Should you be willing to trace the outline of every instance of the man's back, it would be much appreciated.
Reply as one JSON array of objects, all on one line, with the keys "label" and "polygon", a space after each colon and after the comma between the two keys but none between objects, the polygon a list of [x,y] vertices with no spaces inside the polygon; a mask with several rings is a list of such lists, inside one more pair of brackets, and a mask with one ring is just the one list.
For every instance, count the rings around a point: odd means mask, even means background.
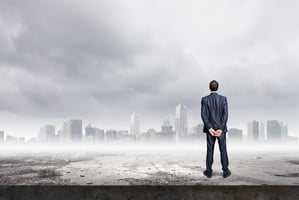
[{"label": "man's back", "polygon": [[207,133],[208,133],[210,128],[213,128],[214,130],[221,129],[224,133],[225,131],[226,133],[227,129],[226,123],[228,118],[227,103],[227,98],[215,92],[210,93],[212,94],[206,96],[202,98],[201,105],[202,103],[202,113],[201,111],[202,118],[204,122],[204,127],[203,131]]},{"label": "man's back", "polygon": [[211,94],[202,98],[201,105],[201,116],[204,123],[204,127],[203,131],[206,132],[207,140],[207,148],[206,165],[206,169],[203,174],[209,178],[213,177],[212,176],[212,169],[214,149],[215,142],[217,137],[221,157],[221,161],[223,173],[223,177],[225,178],[231,175],[231,172],[228,167],[229,162],[227,154],[226,145],[226,136],[227,128],[226,124],[228,119],[228,112],[227,97],[217,94],[219,84],[216,80],[212,80],[209,85],[210,91],[211,89]]}]

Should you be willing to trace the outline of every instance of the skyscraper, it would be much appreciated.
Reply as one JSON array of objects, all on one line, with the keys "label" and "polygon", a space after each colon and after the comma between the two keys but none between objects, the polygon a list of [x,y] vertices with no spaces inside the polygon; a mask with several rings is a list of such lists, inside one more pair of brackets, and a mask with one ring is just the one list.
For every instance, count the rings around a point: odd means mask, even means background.
[{"label": "skyscraper", "polygon": [[282,141],[282,122],[280,122],[277,120],[267,120],[267,141],[272,143],[275,142],[273,143],[278,143]]},{"label": "skyscraper", "polygon": [[159,134],[159,142],[174,142],[175,140],[175,131],[173,131],[173,126],[172,126],[170,121],[168,118],[164,120],[162,125],[161,128],[161,132]]},{"label": "skyscraper", "polygon": [[130,133],[135,135],[138,136],[140,135],[140,115],[138,113],[134,112],[133,112],[130,117],[131,122],[130,127]]},{"label": "skyscraper", "polygon": [[243,131],[240,129],[234,128],[230,128],[228,131],[228,141],[234,143],[238,144],[242,144],[243,136]]},{"label": "skyscraper", "polygon": [[6,142],[10,144],[17,144],[17,137],[9,135],[7,135],[6,138]]},{"label": "skyscraper", "polygon": [[73,142],[77,143],[82,141],[82,120],[76,119],[72,119],[68,121],[65,124],[64,130],[66,133],[67,142]]},{"label": "skyscraper", "polygon": [[259,142],[264,143],[266,139],[265,136],[265,127],[263,122],[260,122],[259,131]]},{"label": "skyscraper", "polygon": [[0,141],[1,143],[4,142],[4,131],[0,131]]},{"label": "skyscraper", "polygon": [[66,131],[67,133],[66,128],[66,122],[64,122],[62,128],[63,129],[58,130],[58,134],[59,142],[61,143],[65,143],[69,141],[69,138],[67,138]]},{"label": "skyscraper", "polygon": [[204,142],[206,138],[206,133],[203,132],[203,127],[205,126],[201,123],[198,124],[194,126],[193,127],[193,132],[196,136],[197,137],[198,137],[201,142]]},{"label": "skyscraper", "polygon": [[181,104],[180,104],[176,106],[176,115],[175,124],[176,140],[177,144],[179,142],[179,138],[182,136],[187,135],[188,130],[187,121],[187,110],[185,105]]},{"label": "skyscraper", "polygon": [[283,124],[283,126],[282,135],[283,139],[287,139],[288,137],[288,124],[286,123],[287,124]]},{"label": "skyscraper", "polygon": [[85,128],[85,137],[93,137],[94,139],[95,136],[96,128],[92,127],[91,124],[88,124]]},{"label": "skyscraper", "polygon": [[255,120],[251,121],[250,120],[247,124],[247,128],[248,140],[251,142],[258,142],[259,140],[260,135],[260,131],[259,122]]},{"label": "skyscraper", "polygon": [[106,135],[105,133],[106,137],[106,141],[108,142],[112,142],[116,140],[117,139],[116,136],[117,131],[113,129],[108,129],[110,130],[106,130]]},{"label": "skyscraper", "polygon": [[155,129],[151,128],[147,130],[147,133],[149,133],[151,142],[156,143],[154,142],[158,142],[159,138],[159,134]]},{"label": "skyscraper", "polygon": [[88,124],[85,128],[85,142],[89,142],[94,143],[95,141],[95,136],[96,128],[92,127],[91,124]]},{"label": "skyscraper", "polygon": [[38,140],[41,142],[46,142],[46,143],[50,142],[54,142],[56,138],[55,137],[55,126],[53,125],[46,125],[40,128],[40,132],[38,136]]},{"label": "skyscraper", "polygon": [[101,129],[97,128],[95,132],[95,142],[97,143],[106,141],[105,140],[105,133],[103,129]]},{"label": "skyscraper", "polygon": [[172,132],[172,128],[173,128],[171,125],[171,123],[169,119],[168,118],[164,120],[162,125],[161,128],[162,132]]},{"label": "skyscraper", "polygon": [[122,141],[126,141],[128,137],[129,131],[127,130],[117,130],[116,136],[117,140]]}]

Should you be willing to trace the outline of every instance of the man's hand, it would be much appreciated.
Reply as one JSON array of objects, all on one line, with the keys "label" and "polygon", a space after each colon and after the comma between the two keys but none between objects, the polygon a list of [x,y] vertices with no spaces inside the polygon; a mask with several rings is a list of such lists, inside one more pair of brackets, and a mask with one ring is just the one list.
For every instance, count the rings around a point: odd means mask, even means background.
[{"label": "man's hand", "polygon": [[213,128],[211,128],[210,127],[209,132],[212,136],[215,136],[216,132]]},{"label": "man's hand", "polygon": [[215,132],[214,136],[219,137],[221,136],[222,132],[222,130],[221,129],[217,129]]}]

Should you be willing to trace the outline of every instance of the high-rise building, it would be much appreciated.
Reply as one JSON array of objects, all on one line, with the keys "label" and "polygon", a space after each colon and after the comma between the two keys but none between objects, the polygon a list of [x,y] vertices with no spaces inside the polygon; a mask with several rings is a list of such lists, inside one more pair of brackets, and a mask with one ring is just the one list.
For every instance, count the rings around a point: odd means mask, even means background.
[{"label": "high-rise building", "polygon": [[250,142],[258,142],[260,137],[260,123],[258,121],[254,120],[247,123],[247,130],[248,138]]},{"label": "high-rise building", "polygon": [[173,126],[171,126],[171,123],[169,119],[168,118],[164,120],[162,125],[161,128],[162,132],[172,132]]},{"label": "high-rise building", "polygon": [[116,139],[120,141],[126,141],[127,139],[127,135],[128,137],[129,131],[127,130],[118,130],[116,134]]},{"label": "high-rise building", "polygon": [[277,120],[267,120],[267,141],[271,143],[280,143],[282,140],[282,134],[283,130],[282,126],[282,122],[281,122]]},{"label": "high-rise building", "polygon": [[175,131],[173,130],[173,126],[172,126],[170,121],[168,118],[164,120],[163,123],[161,127],[161,132],[157,135],[159,135],[158,137],[158,141],[161,142],[173,142],[175,139]]},{"label": "high-rise building", "polygon": [[264,143],[266,139],[265,136],[265,127],[263,122],[260,122],[259,131],[259,141],[260,143]]},{"label": "high-rise building", "polygon": [[88,136],[95,137],[95,134],[96,128],[92,127],[91,124],[88,124],[85,128],[85,137],[90,137]]},{"label": "high-rise building", "polygon": [[95,142],[98,143],[106,141],[105,140],[105,133],[103,129],[101,129],[97,128],[95,132]]},{"label": "high-rise building", "polygon": [[139,138],[139,141],[143,143],[149,143],[150,141],[150,134],[147,132],[145,132],[141,134]]},{"label": "high-rise building", "polygon": [[92,127],[91,124],[88,124],[85,128],[85,142],[89,142],[94,143],[95,141],[95,136],[96,128]]},{"label": "high-rise building", "polygon": [[242,144],[243,136],[243,131],[240,129],[234,128],[230,128],[228,131],[228,141],[233,143]]},{"label": "high-rise building", "polygon": [[6,138],[6,142],[10,144],[17,144],[17,137],[9,135],[7,135]]},{"label": "high-rise building", "polygon": [[46,142],[46,143],[50,142],[54,142],[56,138],[55,137],[55,126],[53,125],[46,125],[40,128],[40,132],[38,136],[38,140],[41,142]]},{"label": "high-rise building", "polygon": [[193,130],[192,131],[200,141],[200,142],[204,142],[206,138],[206,133],[203,132],[203,128],[204,126],[201,122],[200,124],[193,126]]},{"label": "high-rise building", "polygon": [[58,133],[59,142],[62,143],[66,143],[70,142],[70,138],[68,138],[67,133],[67,127],[66,122],[64,122],[62,128],[63,129],[58,130],[57,135]]},{"label": "high-rise building", "polygon": [[76,119],[71,119],[65,123],[64,129],[65,133],[64,135],[66,136],[67,142],[72,142],[77,143],[82,141],[82,120]]},{"label": "high-rise building", "polygon": [[181,104],[180,104],[176,106],[176,115],[175,124],[176,140],[177,144],[179,142],[179,138],[182,136],[183,136],[187,135],[188,131],[187,118],[187,110],[185,105]]},{"label": "high-rise building", "polygon": [[0,143],[4,142],[4,131],[0,131]]},{"label": "high-rise building", "polygon": [[130,122],[131,120],[130,127],[130,133],[135,135],[138,136],[139,136],[141,132],[140,131],[140,115],[138,113],[134,112],[133,112],[130,117]]},{"label": "high-rise building", "polygon": [[284,139],[288,138],[288,124],[286,123],[287,124],[283,124],[282,136],[283,138]]},{"label": "high-rise building", "polygon": [[117,131],[113,129],[108,129],[110,130],[106,130],[106,140],[107,142],[111,142],[116,140],[116,135]]},{"label": "high-rise building", "polygon": [[151,128],[147,130],[147,132],[150,136],[150,141],[154,143],[157,142],[158,142],[159,138],[158,133],[155,129]]}]

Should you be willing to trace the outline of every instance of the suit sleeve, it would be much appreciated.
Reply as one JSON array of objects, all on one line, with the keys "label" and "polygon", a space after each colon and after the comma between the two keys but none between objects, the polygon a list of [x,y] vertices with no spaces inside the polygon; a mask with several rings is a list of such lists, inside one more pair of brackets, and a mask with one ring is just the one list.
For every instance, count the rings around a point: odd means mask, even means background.
[{"label": "suit sleeve", "polygon": [[208,107],[205,101],[204,102],[204,98],[202,98],[201,103],[201,117],[205,126],[206,126],[208,130],[211,128],[212,128],[212,126],[209,121],[209,112]]},{"label": "suit sleeve", "polygon": [[221,120],[222,126],[222,130],[224,130],[227,122],[228,120],[228,106],[227,99],[225,96],[223,110],[223,114]]}]

